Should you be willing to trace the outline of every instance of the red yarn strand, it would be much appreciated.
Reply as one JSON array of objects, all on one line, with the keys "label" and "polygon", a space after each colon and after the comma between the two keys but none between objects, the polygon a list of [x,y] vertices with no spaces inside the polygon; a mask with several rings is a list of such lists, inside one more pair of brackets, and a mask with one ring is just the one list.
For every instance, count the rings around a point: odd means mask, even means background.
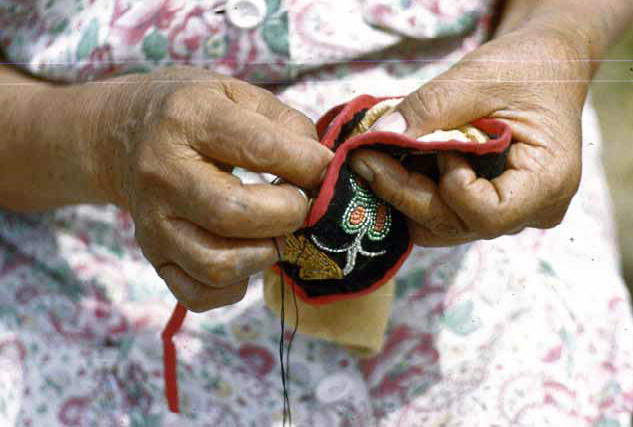
[{"label": "red yarn strand", "polygon": [[170,318],[161,335],[163,343],[164,378],[165,386],[165,394],[168,404],[169,410],[175,413],[179,413],[178,386],[177,382],[176,359],[176,350],[172,338],[180,329],[183,323],[187,313],[187,309],[179,303],[175,307]]}]

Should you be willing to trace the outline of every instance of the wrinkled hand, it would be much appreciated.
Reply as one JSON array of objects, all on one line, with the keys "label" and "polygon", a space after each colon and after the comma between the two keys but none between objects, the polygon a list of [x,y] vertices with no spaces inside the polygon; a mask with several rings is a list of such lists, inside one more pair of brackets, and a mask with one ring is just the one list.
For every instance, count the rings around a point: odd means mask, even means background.
[{"label": "wrinkled hand", "polygon": [[478,239],[491,239],[502,235],[515,233],[526,227],[549,228],[560,223],[579,184],[581,169],[581,112],[590,76],[589,66],[581,61],[570,61],[578,58],[579,54],[561,33],[543,31],[510,33],[475,50],[449,70],[405,98],[398,108],[399,112],[382,118],[375,124],[374,130],[402,132],[412,137],[418,137],[438,129],[452,129],[478,118],[491,117],[505,122],[512,128],[513,138],[505,173],[490,181],[477,177],[467,161],[457,153],[440,154],[437,159],[441,175],[438,185],[422,173],[410,171],[387,154],[366,150],[354,153],[351,164],[353,169],[367,180],[378,195],[408,216],[412,238],[416,244],[427,246],[447,246]]},{"label": "wrinkled hand", "polygon": [[153,264],[176,298],[190,310],[201,311],[236,302],[244,296],[249,275],[267,268],[277,260],[277,253],[271,237],[284,235],[301,227],[309,207],[304,196],[291,185],[244,184],[230,172],[236,166],[258,172],[268,172],[282,177],[292,184],[306,188],[316,187],[332,153],[318,143],[314,125],[308,118],[277,100],[271,93],[243,82],[196,68],[178,67],[147,75],[122,77],[115,93],[107,100],[109,108],[121,112],[105,123],[112,128],[110,146],[102,150],[103,180],[117,203],[130,211],[136,225],[136,237],[147,259]]}]

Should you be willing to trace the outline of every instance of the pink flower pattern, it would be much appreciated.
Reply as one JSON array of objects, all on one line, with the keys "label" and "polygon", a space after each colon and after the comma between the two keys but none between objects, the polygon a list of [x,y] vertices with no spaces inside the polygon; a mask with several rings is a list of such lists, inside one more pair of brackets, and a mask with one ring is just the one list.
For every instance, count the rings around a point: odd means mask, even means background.
[{"label": "pink flower pattern", "polygon": [[[447,249],[416,249],[397,277],[397,294],[383,352],[361,361],[334,344],[298,335],[292,347],[290,393],[295,423],[308,426],[558,426],[626,427],[633,409],[633,321],[629,297],[617,270],[617,253],[606,186],[599,161],[600,134],[589,104],[584,112],[584,180],[563,224],[552,230],[528,230],[513,236]],[[0,212],[0,426],[271,426],[281,421],[281,380],[277,356],[278,320],[263,306],[260,281],[255,279],[244,302],[188,318],[176,338],[181,415],[169,414],[163,394],[161,332],[175,301],[136,245],[131,217],[112,206],[85,205],[34,215]],[[443,70],[486,39],[490,2],[474,0],[318,0],[269,0],[267,20],[257,29],[239,30],[220,11],[224,1],[144,0],[0,0],[0,44],[8,58],[35,74],[51,80],[82,81],[124,73],[149,71],[174,63],[196,64],[251,81],[287,83],[273,87],[280,99],[316,119],[332,106],[364,92],[379,96],[405,94]],[[402,37],[434,38],[434,49],[402,49],[397,48]],[[324,394],[319,386],[332,377],[344,381],[339,396]],[[407,62],[384,61],[380,51],[389,47]]]}]

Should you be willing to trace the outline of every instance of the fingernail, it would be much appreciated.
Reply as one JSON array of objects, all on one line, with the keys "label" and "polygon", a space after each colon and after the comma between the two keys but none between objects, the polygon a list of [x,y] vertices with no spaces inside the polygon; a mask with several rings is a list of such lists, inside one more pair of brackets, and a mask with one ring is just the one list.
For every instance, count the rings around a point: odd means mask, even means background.
[{"label": "fingernail", "polygon": [[372,183],[374,179],[374,173],[368,166],[364,161],[354,158],[350,162],[350,166],[354,172],[361,176],[363,179],[369,183]]},{"label": "fingernail", "polygon": [[320,176],[319,181],[321,183],[323,182],[326,176],[328,171],[328,167],[325,167]]},{"label": "fingernail", "polygon": [[397,133],[403,133],[406,131],[407,125],[406,121],[402,115],[402,114],[397,111],[382,117],[371,127],[370,131],[385,131]]},{"label": "fingernail", "polygon": [[304,198],[307,203],[309,200],[308,196],[307,195],[304,190],[299,187],[292,185],[292,187],[296,189]]}]

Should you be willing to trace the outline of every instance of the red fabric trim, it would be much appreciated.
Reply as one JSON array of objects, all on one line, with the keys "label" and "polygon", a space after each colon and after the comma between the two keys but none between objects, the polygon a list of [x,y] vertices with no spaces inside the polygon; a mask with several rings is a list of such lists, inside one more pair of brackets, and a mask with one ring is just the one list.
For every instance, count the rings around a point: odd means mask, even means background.
[{"label": "red fabric trim", "polygon": [[[399,99],[403,96],[389,97],[383,97],[377,98],[370,95],[361,95],[347,103],[338,105],[334,107],[324,114],[317,122],[317,132],[322,144],[331,149],[340,132],[341,127],[346,123],[352,119],[355,114],[364,108],[370,108],[382,101],[389,99]],[[327,135],[323,135],[327,129]],[[331,125],[328,130],[330,123]]]},{"label": "red fabric trim", "polygon": [[[361,95],[343,106],[342,110],[331,123],[326,135],[321,139],[321,143],[332,150],[335,141],[340,132],[341,127],[346,123],[350,121],[356,113],[364,108],[370,108],[381,100],[369,95]],[[326,114],[326,115],[335,110],[339,107],[335,107],[335,108]]]},{"label": "red fabric trim", "polygon": [[[494,134],[499,136],[484,143],[466,143],[454,140],[434,142],[421,142],[400,134],[389,132],[368,132],[352,137],[338,148],[331,162],[322,185],[322,189],[310,210],[307,221],[308,226],[313,225],[320,220],[326,212],[334,193],[334,188],[342,165],[345,161],[349,152],[354,149],[379,144],[383,144],[411,148],[421,151],[442,151],[453,150],[468,153],[474,153],[480,155],[492,153],[502,153],[511,142],[511,128],[503,122],[493,119],[483,118],[472,122],[472,125],[489,134]],[[328,132],[326,138],[331,138],[330,145],[335,140],[336,136]],[[349,117],[353,116],[352,112],[347,112]],[[342,124],[336,125],[339,130]]]},{"label": "red fabric trim", "polygon": [[[511,140],[511,130],[505,123],[492,119],[480,119],[471,123],[486,133],[499,135],[498,138],[483,144],[471,144],[455,141],[422,143],[402,135],[388,132],[371,132],[356,136],[345,142],[337,151],[329,167],[320,192],[306,221],[306,226],[312,226],[324,215],[331,200],[340,169],[350,150],[380,143],[414,148],[423,151],[452,150],[482,154],[503,152]],[[178,386],[177,381],[176,350],[172,338],[180,329],[186,317],[187,309],[179,303],[175,307],[169,320],[162,333],[165,392],[169,410],[179,414]],[[370,108],[382,100],[396,98],[392,97],[375,98],[369,95],[361,95],[348,103],[334,107],[317,121],[317,132],[322,144],[331,149],[343,125],[353,118],[356,113],[364,108]],[[406,251],[392,268],[387,271],[383,277],[364,290],[353,293],[314,297],[310,297],[289,277],[276,264],[272,267],[277,273],[282,275],[302,300],[313,305],[320,305],[349,299],[373,292],[394,276],[411,252],[413,244],[410,240]]]},{"label": "red fabric trim", "polygon": [[167,324],[161,335],[163,343],[164,380],[165,384],[165,394],[168,404],[169,410],[175,413],[179,413],[178,391],[176,365],[176,350],[172,338],[180,329],[183,323],[187,313],[187,309],[179,303],[177,303]]},{"label": "red fabric trim", "polygon": [[[400,134],[389,132],[370,132],[355,136],[344,142],[337,150],[329,167],[322,185],[321,190],[310,211],[304,226],[311,226],[317,223],[326,213],[333,196],[336,182],[342,165],[345,161],[349,152],[354,149],[380,144],[394,145],[428,152],[452,150],[468,153],[474,153],[479,155],[503,152],[510,143],[512,135],[510,127],[504,123],[495,119],[483,118],[473,121],[471,124],[489,135],[493,134],[498,136],[484,143],[466,143],[454,140],[433,142],[421,142]],[[331,149],[343,125],[351,120],[356,113],[365,108],[369,108],[386,99],[393,99],[394,97],[377,98],[369,95],[361,95],[348,103],[334,107],[325,114],[317,123],[317,130],[322,144]],[[314,297],[307,296],[302,288],[298,285],[277,266],[274,266],[275,271],[283,275],[285,280],[293,287],[297,295],[304,301],[311,304],[325,304],[351,298],[372,292],[381,286],[394,275],[408,256],[412,248],[411,241],[407,250],[395,265],[387,272],[383,278],[362,291],[354,293]]]},{"label": "red fabric trim", "polygon": [[334,107],[329,110],[322,117],[317,120],[316,126],[317,134],[320,140],[323,140],[326,131],[329,125],[345,106],[347,104],[342,104]]}]

